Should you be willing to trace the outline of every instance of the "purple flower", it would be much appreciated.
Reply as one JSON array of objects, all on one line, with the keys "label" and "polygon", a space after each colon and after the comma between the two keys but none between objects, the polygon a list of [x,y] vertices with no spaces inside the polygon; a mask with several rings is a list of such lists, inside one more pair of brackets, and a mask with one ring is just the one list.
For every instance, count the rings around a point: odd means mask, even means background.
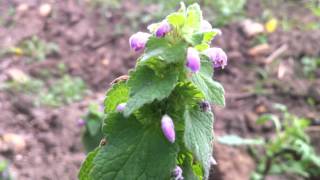
[{"label": "purple flower", "polygon": [[78,119],[77,121],[77,125],[78,127],[82,127],[85,126],[86,122],[84,119]]},{"label": "purple flower", "polygon": [[193,72],[195,72],[199,71],[200,67],[200,59],[198,51],[196,49],[189,47],[187,51],[187,62],[186,66]]},{"label": "purple flower", "polygon": [[200,27],[201,31],[205,32],[206,31],[211,31],[212,30],[212,26],[211,25],[208,21],[204,20],[202,20],[201,23]]},{"label": "purple flower", "polygon": [[162,21],[156,31],[156,37],[164,37],[167,33],[171,31],[171,27],[169,23],[166,21]]},{"label": "purple flower", "polygon": [[118,106],[116,107],[116,111],[120,112],[124,111],[126,104],[127,103],[122,103],[118,104]]},{"label": "purple flower", "polygon": [[182,175],[183,171],[179,166],[176,166],[174,170],[173,169],[173,173],[172,173],[175,179],[176,180],[183,180],[184,179]]},{"label": "purple flower", "polygon": [[148,40],[151,35],[152,34],[142,32],[138,32],[134,34],[130,37],[129,41],[131,49],[135,50],[133,51],[138,51],[144,49],[146,44]]},{"label": "purple flower", "polygon": [[204,51],[204,55],[205,53],[212,61],[215,68],[222,67],[222,70],[227,64],[227,56],[225,52],[220,48],[216,48],[216,47],[214,48],[210,48]]},{"label": "purple flower", "polygon": [[175,135],[174,124],[172,120],[169,116],[165,114],[162,118],[161,121],[161,127],[164,135],[167,139],[169,142],[174,143],[175,141]]}]

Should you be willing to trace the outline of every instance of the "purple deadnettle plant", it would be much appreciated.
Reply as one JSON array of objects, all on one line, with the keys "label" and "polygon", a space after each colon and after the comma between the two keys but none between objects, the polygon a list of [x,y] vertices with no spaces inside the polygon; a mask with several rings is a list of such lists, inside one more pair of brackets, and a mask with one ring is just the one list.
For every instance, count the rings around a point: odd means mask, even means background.
[{"label": "purple deadnettle plant", "polygon": [[222,70],[227,64],[227,56],[225,52],[220,48],[215,47],[213,48],[208,48],[208,49],[204,51],[204,54],[208,56],[211,60],[213,64],[213,65],[215,68],[222,67]]},{"label": "purple deadnettle plant", "polygon": [[169,23],[166,21],[162,21],[157,29],[155,33],[156,35],[156,37],[163,37],[168,33],[171,31],[171,27]]},{"label": "purple deadnettle plant", "polygon": [[143,32],[138,32],[134,34],[130,37],[129,42],[131,49],[135,50],[133,51],[138,51],[144,49],[146,44],[146,43],[151,35],[151,34]]},{"label": "purple deadnettle plant", "polygon": [[178,11],[168,15],[160,22],[148,26],[149,33],[139,32],[132,35],[129,41],[132,50],[142,52],[137,60],[136,65],[128,74],[116,79],[106,94],[104,105],[104,115],[102,128],[95,128],[94,123],[87,126],[104,134],[99,147],[89,153],[82,165],[78,176],[80,180],[145,179],[161,180],[168,179],[172,180],[197,179],[208,180],[210,169],[212,162],[213,141],[213,114],[210,106],[225,106],[223,85],[213,79],[214,75],[214,67],[225,67],[227,63],[227,55],[219,48],[209,48],[212,40],[219,32],[211,26],[211,24],[203,19],[201,10],[199,5],[195,3],[187,7],[183,3]]}]

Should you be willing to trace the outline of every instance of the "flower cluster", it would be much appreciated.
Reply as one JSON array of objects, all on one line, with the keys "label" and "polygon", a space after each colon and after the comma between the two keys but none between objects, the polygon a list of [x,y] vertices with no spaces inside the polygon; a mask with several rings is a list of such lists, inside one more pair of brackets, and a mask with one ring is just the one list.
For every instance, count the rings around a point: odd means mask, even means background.
[{"label": "flower cluster", "polygon": [[[220,48],[215,47],[207,49],[201,53],[209,58],[212,62],[214,68],[218,68],[220,67],[223,69],[227,64],[227,56],[225,52]],[[201,60],[199,51],[193,47],[189,47],[187,50],[186,62],[186,66],[191,72],[195,73],[199,71],[201,67]],[[148,33],[143,32],[139,32],[134,34],[130,37],[129,41],[131,48],[135,51],[139,51],[144,49],[149,39],[153,35]],[[168,115],[164,115],[161,121],[162,130],[166,138],[172,143],[175,141],[175,136],[174,125],[172,119]],[[163,38],[173,30],[170,24],[165,20],[158,25],[154,32],[155,36],[159,38]],[[200,28],[202,32],[215,31],[219,35],[221,35],[221,31],[218,29],[213,29],[210,23],[206,20],[202,20]],[[204,102],[199,105],[205,111],[210,108],[210,104]],[[125,107],[125,103],[118,104],[117,111],[122,112]]]},{"label": "flower cluster", "polygon": [[[202,54],[205,55],[212,61],[214,68],[218,68],[220,67],[223,69],[227,64],[227,57],[226,53],[220,48],[214,47],[213,48],[209,48],[205,50]],[[134,34],[130,37],[129,41],[131,48],[135,51],[139,51],[144,49],[148,40],[152,35],[148,33],[143,32],[139,32]],[[197,49],[193,48],[194,47],[189,47],[187,51],[186,64],[186,65],[190,70],[190,71],[195,73],[199,71],[200,69],[200,54]],[[166,36],[172,29],[171,25],[166,21],[162,21],[159,25],[155,31],[155,36],[159,38],[162,38]],[[208,31],[213,31],[215,32],[219,35],[221,35],[221,31],[218,29],[213,29],[211,25],[208,21],[204,20],[202,20],[201,25],[201,31],[205,32]]]}]

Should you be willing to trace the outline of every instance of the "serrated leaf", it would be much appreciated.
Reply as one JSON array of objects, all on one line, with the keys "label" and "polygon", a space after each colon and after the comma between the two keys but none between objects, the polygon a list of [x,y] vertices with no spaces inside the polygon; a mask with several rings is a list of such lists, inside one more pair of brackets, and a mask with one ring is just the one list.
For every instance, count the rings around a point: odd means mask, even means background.
[{"label": "serrated leaf", "polygon": [[206,50],[207,49],[211,47],[207,44],[205,43],[201,43],[203,44],[196,45],[194,48],[201,52],[202,51]]},{"label": "serrated leaf", "polygon": [[128,82],[128,86],[130,87],[130,97],[127,103],[123,114],[127,117],[133,112],[141,107],[145,104],[150,103],[155,100],[161,100],[169,96],[171,92],[174,88],[177,82],[178,78],[178,72],[173,69],[169,68],[165,69],[161,77],[156,75],[151,69],[145,66],[140,66],[134,72],[130,73],[130,78]]},{"label": "serrated leaf", "polygon": [[186,46],[183,42],[176,44],[173,45],[168,42],[165,38],[161,38],[151,37],[148,41],[146,45],[146,49],[144,54],[140,61],[142,62],[147,60],[151,58],[157,58],[162,60],[168,63],[172,63],[181,62],[185,59],[186,55]]},{"label": "serrated leaf", "polygon": [[194,46],[201,44],[210,44],[212,39],[218,34],[217,31],[209,31],[205,32],[198,32],[191,35],[187,38],[188,42],[192,44]]},{"label": "serrated leaf", "polygon": [[157,179],[161,180],[164,179],[170,179],[171,172],[176,165],[177,149],[176,145],[168,142],[161,132],[160,127],[154,126],[142,127],[136,119],[129,119],[124,118],[120,119],[117,119],[113,125],[114,130],[108,138],[108,145],[103,146],[94,160],[94,166],[90,174],[90,177],[95,180],[115,180],[119,179],[123,180],[140,179],[138,180]]},{"label": "serrated leaf", "polygon": [[179,12],[177,13],[173,13],[168,16],[167,16],[166,20],[167,18],[168,23],[175,27],[179,27],[183,26],[186,20],[186,18],[184,14],[183,13],[179,13]]},{"label": "serrated leaf", "polygon": [[164,61],[155,57],[153,57],[151,58],[146,61],[139,61],[137,65],[138,66],[146,66],[153,70],[157,76],[163,76],[163,69],[165,69],[168,64]]},{"label": "serrated leaf", "polygon": [[204,176],[206,180],[209,174],[210,164],[210,160],[212,152],[213,130],[213,116],[211,112],[204,112],[197,108],[186,110],[184,115],[185,121],[185,126],[184,139],[186,147],[194,154],[196,158],[200,163],[204,171]]},{"label": "serrated leaf", "polygon": [[189,6],[188,5],[187,12],[187,16],[185,25],[183,29],[183,33],[186,34],[191,34],[195,32],[199,31],[202,19],[202,13],[200,7],[197,3],[196,3]]},{"label": "serrated leaf", "polygon": [[192,166],[193,161],[192,158],[187,155],[186,156],[186,157],[183,163],[183,175],[184,179],[189,180],[200,180],[202,179],[202,175],[198,176],[194,173],[193,168],[193,164]]},{"label": "serrated leaf", "polygon": [[178,131],[184,131],[184,118],[183,118],[186,107],[187,106],[193,107],[195,106],[199,106],[199,102],[201,102],[204,98],[203,94],[201,92],[193,83],[189,82],[179,82],[176,86],[174,90],[168,99],[168,106],[167,104],[168,113],[175,121],[175,130]]},{"label": "serrated leaf", "polygon": [[120,113],[114,112],[112,113],[108,113],[105,118],[104,120],[104,124],[103,125],[102,130],[104,134],[108,135],[117,130],[113,128],[115,128],[115,124],[122,119],[123,119],[123,115]]},{"label": "serrated leaf", "polygon": [[170,99],[170,104],[171,104],[176,107],[178,107],[182,105],[187,105],[191,106],[197,104],[202,100],[204,99],[204,97],[200,90],[192,83],[190,82],[179,82],[176,86],[174,90],[169,99]]},{"label": "serrated leaf", "polygon": [[213,73],[214,70],[212,66],[212,62],[205,56],[201,56],[201,67],[200,72],[192,74],[191,78],[190,78],[194,85],[201,90],[201,91],[205,97],[205,99],[209,101],[211,103],[215,103],[215,104],[225,106],[224,90],[221,84],[217,82],[212,79]]},{"label": "serrated leaf", "polygon": [[117,106],[121,103],[127,102],[127,101],[129,97],[129,89],[126,83],[127,82],[118,82],[118,83],[113,85],[111,89],[108,91],[104,102],[105,108],[105,112],[108,113],[115,112]]},{"label": "serrated leaf", "polygon": [[201,55],[201,66],[200,73],[203,74],[203,75],[211,78],[213,75],[214,71],[212,62],[207,56],[203,55]]},{"label": "serrated leaf", "polygon": [[209,77],[200,72],[201,73],[196,73],[192,75],[191,80],[203,93],[206,99],[211,103],[212,103],[223,106],[225,105],[224,91],[223,86],[219,83],[215,81]]},{"label": "serrated leaf", "polygon": [[100,149],[101,148],[96,148],[95,150],[89,153],[84,161],[81,166],[80,170],[78,174],[78,179],[81,180],[92,180],[89,175],[91,170],[92,169],[94,164],[93,165],[93,161]]}]

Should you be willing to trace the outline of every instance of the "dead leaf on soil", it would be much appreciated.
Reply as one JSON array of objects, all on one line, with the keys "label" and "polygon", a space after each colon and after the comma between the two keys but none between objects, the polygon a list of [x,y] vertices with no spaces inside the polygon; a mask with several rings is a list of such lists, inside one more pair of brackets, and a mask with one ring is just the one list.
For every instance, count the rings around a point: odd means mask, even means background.
[{"label": "dead leaf on soil", "polygon": [[288,69],[285,63],[282,62],[279,64],[277,76],[279,79],[283,79],[283,78],[288,71]]},{"label": "dead leaf on soil", "polygon": [[25,3],[21,3],[23,4],[19,4],[17,8],[17,11],[21,12],[25,12],[29,10],[29,5]]},{"label": "dead leaf on soil", "polygon": [[11,80],[18,83],[25,83],[31,78],[28,75],[21,70],[16,68],[11,68],[13,69],[9,69],[7,72],[8,75]]},{"label": "dead leaf on soil", "polygon": [[241,25],[242,29],[242,30],[245,34],[247,37],[251,37],[255,36],[264,32],[264,26],[261,24],[253,21],[249,19],[247,19],[243,21]]},{"label": "dead leaf on soil", "polygon": [[45,3],[40,6],[38,12],[39,10],[39,14],[43,17],[46,17],[50,15],[52,11],[52,6],[50,4],[46,3]]},{"label": "dead leaf on soil", "polygon": [[266,44],[260,44],[249,49],[248,52],[249,55],[254,56],[262,55],[268,53],[270,51],[270,47],[269,44],[265,43]]},{"label": "dead leaf on soil", "polygon": [[25,139],[20,135],[11,133],[7,133],[0,136],[0,143],[1,147],[0,151],[9,151],[20,152],[25,149],[27,144],[26,143]]}]

